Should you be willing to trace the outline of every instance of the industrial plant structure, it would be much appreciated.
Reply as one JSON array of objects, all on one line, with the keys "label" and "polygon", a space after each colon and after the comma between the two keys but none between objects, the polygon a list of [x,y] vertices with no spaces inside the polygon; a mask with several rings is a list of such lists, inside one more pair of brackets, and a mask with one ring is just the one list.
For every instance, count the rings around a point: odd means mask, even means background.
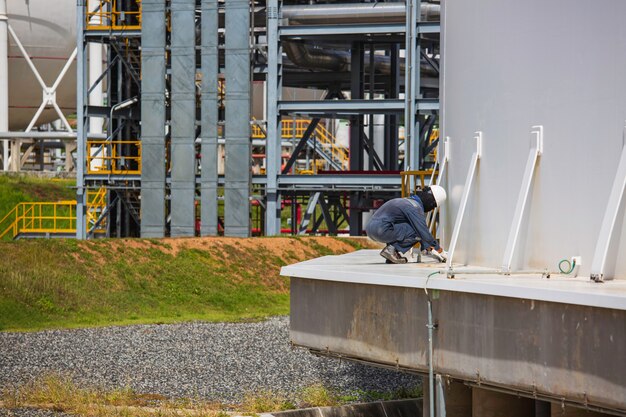
[{"label": "industrial plant structure", "polygon": [[[102,229],[109,236],[141,236],[146,237],[216,235],[248,236],[253,232],[267,234],[316,232],[362,234],[364,214],[373,209],[376,201],[399,194],[401,169],[432,168],[438,105],[439,3],[358,3],[279,1],[274,2],[165,0],[80,2],[78,9],[78,207],[77,237],[85,238]],[[107,45],[107,60],[101,77],[88,76],[88,50],[94,45]],[[106,189],[106,203],[97,216],[89,215],[88,191]],[[105,85],[107,105],[90,104],[89,93]],[[90,137],[93,120],[105,119],[107,138]]]},{"label": "industrial plant structure", "polygon": [[[621,0],[580,1],[500,0],[449,1],[171,0],[78,0],[76,9],[76,131],[31,133],[34,124],[9,126],[0,112],[0,139],[49,138],[76,139],[77,215],[71,231],[77,238],[139,236],[143,237],[321,233],[361,235],[368,215],[383,200],[401,194],[401,171],[428,175],[448,190],[448,199],[439,216],[438,237],[449,253],[448,263],[384,265],[374,250],[312,260],[283,268],[283,274],[291,277],[291,342],[323,354],[427,375],[427,414],[467,416],[626,415],[626,274],[624,204],[626,180],[626,4]],[[22,38],[8,0],[7,20],[0,0],[0,37]],[[42,80],[43,108],[56,109],[55,84]],[[4,162],[22,160],[23,147],[4,150]],[[37,1],[14,0],[22,7],[34,7]],[[0,108],[8,108],[8,96],[0,94]],[[16,44],[22,56],[34,54]]]},{"label": "industrial plant structure", "polygon": [[[319,354],[425,374],[425,416],[575,416],[626,415],[626,226],[624,222],[626,175],[626,37],[622,21],[626,13],[625,2],[606,0],[590,4],[578,1],[474,1],[442,1],[441,20],[441,126],[447,144],[440,147],[439,183],[448,189],[448,199],[442,210],[439,238],[449,254],[446,265],[424,256],[422,264],[386,265],[375,250],[317,259],[282,268],[282,274],[291,277],[291,343],[306,347]],[[590,50],[597,59],[591,66],[586,59]]]}]

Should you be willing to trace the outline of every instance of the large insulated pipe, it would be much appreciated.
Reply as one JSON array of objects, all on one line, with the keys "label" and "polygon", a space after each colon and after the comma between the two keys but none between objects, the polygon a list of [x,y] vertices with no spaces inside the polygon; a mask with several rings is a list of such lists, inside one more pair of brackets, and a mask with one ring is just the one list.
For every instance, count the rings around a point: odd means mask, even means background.
[{"label": "large insulated pipe", "polygon": [[347,58],[339,54],[332,50],[325,50],[314,48],[301,42],[293,41],[284,41],[283,48],[289,59],[293,63],[298,66],[306,68],[312,68],[333,71],[348,71],[350,66],[349,57]]},{"label": "large insulated pipe", "polygon": [[[8,82],[8,27],[7,4],[6,0],[0,0],[0,132],[7,132],[9,125],[9,105]],[[8,172],[9,141],[3,139],[3,170]]]},{"label": "large insulated pipe", "polygon": [[[290,24],[327,24],[350,23],[380,23],[405,22],[405,4],[403,3],[366,3],[302,5],[282,6],[282,17],[288,19]],[[440,5],[437,3],[421,3],[421,19],[425,21],[437,21],[440,17]]]},{"label": "large insulated pipe", "polygon": [[[319,45],[313,45],[298,41],[283,41],[283,48],[289,59],[292,63],[300,67],[312,69],[335,71],[349,71],[351,55],[349,51],[329,48]],[[374,55],[374,62],[375,70],[380,74],[391,74],[391,61],[390,57],[382,55]],[[438,72],[431,67],[426,61],[422,60],[420,64],[422,73],[432,76],[438,76]],[[364,66],[367,72],[370,66],[369,61],[371,56],[367,53],[364,57]],[[400,73],[404,73],[405,67],[404,60],[401,60],[399,64]]]}]

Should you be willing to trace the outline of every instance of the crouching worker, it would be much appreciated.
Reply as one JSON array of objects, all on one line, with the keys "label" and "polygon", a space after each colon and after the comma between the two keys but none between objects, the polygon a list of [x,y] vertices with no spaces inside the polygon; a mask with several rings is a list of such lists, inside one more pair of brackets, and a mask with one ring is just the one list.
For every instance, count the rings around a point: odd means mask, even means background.
[{"label": "crouching worker", "polygon": [[443,262],[447,261],[447,254],[440,246],[430,232],[427,224],[425,214],[443,203],[446,198],[446,191],[440,186],[427,187],[408,198],[397,198],[387,201],[374,213],[366,227],[367,236],[378,242],[387,244],[379,254],[386,259],[388,263],[406,263],[407,259],[401,255],[409,250],[420,240],[422,248]]}]

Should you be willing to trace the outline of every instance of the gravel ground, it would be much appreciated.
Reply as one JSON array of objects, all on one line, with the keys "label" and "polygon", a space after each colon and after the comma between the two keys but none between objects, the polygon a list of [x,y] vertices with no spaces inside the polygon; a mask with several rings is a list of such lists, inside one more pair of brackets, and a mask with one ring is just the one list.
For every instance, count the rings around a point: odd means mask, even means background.
[{"label": "gravel ground", "polygon": [[260,323],[188,323],[169,325],[145,325],[88,329],[43,331],[34,333],[0,333],[0,387],[25,382],[43,373],[55,372],[72,375],[79,383],[94,384],[110,388],[130,386],[138,392],[160,394],[170,397],[199,397],[225,403],[238,403],[246,392],[268,389],[279,392],[292,393],[303,387],[318,383],[333,387],[345,394],[371,390],[386,392],[404,387],[411,388],[420,382],[417,376],[326,358],[315,357],[303,349],[293,349],[288,345],[289,317],[277,317]]}]

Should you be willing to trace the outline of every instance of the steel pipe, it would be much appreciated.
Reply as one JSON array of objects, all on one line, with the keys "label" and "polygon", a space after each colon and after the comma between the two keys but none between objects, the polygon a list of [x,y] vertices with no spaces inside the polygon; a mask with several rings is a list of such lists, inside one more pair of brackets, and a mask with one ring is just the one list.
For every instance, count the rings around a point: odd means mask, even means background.
[{"label": "steel pipe", "polygon": [[[403,3],[369,3],[302,5],[282,6],[282,17],[288,19],[290,24],[317,24],[360,23],[380,23],[405,22],[405,4]],[[422,3],[421,8],[421,21],[438,21],[440,18],[440,5],[435,3]]]}]

